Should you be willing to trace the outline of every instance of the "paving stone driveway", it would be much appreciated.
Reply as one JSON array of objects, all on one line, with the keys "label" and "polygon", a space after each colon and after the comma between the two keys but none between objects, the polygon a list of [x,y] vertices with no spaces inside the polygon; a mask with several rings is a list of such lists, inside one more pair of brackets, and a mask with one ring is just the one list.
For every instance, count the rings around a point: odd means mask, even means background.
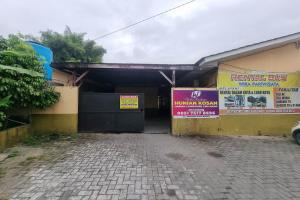
[{"label": "paving stone driveway", "polygon": [[67,153],[67,157],[47,166],[40,166],[32,170],[26,175],[27,179],[13,189],[12,199],[153,199],[259,199],[300,199],[300,147],[293,143],[291,139],[282,138],[224,137],[195,138],[191,137],[173,137],[169,135],[152,134],[99,134],[93,135],[90,139],[80,143]]}]

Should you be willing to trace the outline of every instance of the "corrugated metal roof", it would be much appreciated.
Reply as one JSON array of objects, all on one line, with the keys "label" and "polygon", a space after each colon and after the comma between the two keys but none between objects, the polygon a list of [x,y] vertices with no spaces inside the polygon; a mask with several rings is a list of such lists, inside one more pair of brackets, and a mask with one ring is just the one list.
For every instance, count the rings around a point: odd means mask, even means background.
[{"label": "corrugated metal roof", "polygon": [[59,69],[63,68],[72,69],[123,69],[143,69],[148,70],[146,69],[159,70],[184,70],[191,71],[195,69],[195,65],[193,64],[155,64],[135,63],[80,63],[66,62],[64,63],[53,63],[52,66]]}]

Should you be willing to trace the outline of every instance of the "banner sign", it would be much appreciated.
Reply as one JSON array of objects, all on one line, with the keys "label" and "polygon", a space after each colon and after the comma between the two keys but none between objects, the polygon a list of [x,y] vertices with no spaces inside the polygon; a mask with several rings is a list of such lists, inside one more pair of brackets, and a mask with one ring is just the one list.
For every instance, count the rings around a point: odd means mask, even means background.
[{"label": "banner sign", "polygon": [[172,91],[172,116],[175,118],[213,118],[218,117],[219,113],[218,96],[218,91],[215,89],[188,88],[187,88],[174,88]]},{"label": "banner sign", "polygon": [[274,88],[274,93],[275,99],[274,103],[275,108],[287,109],[291,109],[298,113],[300,113],[300,88]]},{"label": "banner sign", "polygon": [[136,95],[120,95],[120,109],[138,109],[138,96]]},{"label": "banner sign", "polygon": [[253,113],[300,113],[300,73],[260,73],[256,72],[248,73],[241,73],[229,72],[220,70],[218,78],[219,99],[220,107],[220,114],[237,114],[242,113],[246,114]]}]

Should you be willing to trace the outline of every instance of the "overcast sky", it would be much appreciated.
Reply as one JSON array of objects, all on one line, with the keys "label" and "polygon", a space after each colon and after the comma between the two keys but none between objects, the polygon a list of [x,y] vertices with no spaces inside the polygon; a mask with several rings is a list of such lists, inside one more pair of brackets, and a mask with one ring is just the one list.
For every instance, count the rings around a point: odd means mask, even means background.
[{"label": "overcast sky", "polygon": [[[162,63],[194,63],[201,57],[249,44],[300,31],[300,0],[197,0],[191,4],[149,21],[138,25],[132,28],[96,41],[108,50],[104,58],[104,62]],[[63,32],[65,25],[71,26],[72,31],[87,33],[86,38],[91,39],[173,7],[188,1],[186,0],[60,0],[1,0],[0,25],[0,35],[19,32],[37,35],[42,30],[51,29],[58,32]]]}]

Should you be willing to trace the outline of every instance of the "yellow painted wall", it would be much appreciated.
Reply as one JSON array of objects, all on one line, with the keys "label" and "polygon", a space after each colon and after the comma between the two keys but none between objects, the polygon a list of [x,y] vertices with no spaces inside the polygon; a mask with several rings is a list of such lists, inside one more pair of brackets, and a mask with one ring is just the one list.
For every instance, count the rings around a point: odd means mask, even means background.
[{"label": "yellow painted wall", "polygon": [[239,58],[227,61],[220,64],[220,68],[229,66],[225,64],[227,64],[241,68],[257,70],[263,70],[271,72],[291,72],[300,71],[300,49],[296,48],[295,42],[281,47],[258,53],[252,55]]},{"label": "yellow painted wall", "polygon": [[33,114],[78,114],[78,91],[79,93],[78,87],[62,86],[56,86],[54,90],[60,93],[60,98],[59,102],[52,106],[43,110],[37,110],[33,111]]},{"label": "yellow painted wall", "polygon": [[60,93],[61,96],[59,102],[52,106],[44,110],[34,110],[32,113],[32,120],[31,125],[33,132],[38,133],[46,133],[55,132],[68,134],[77,132],[78,120],[78,91],[79,93],[78,87],[60,86],[55,86],[55,90]]},{"label": "yellow painted wall", "polygon": [[20,126],[0,131],[0,152],[6,148],[11,147],[22,141],[30,132],[30,125],[22,125],[24,126]]},{"label": "yellow painted wall", "polygon": [[65,86],[72,86],[73,78],[73,76],[72,75],[61,71],[54,68],[53,67],[53,72],[52,81],[58,83],[63,84]]},{"label": "yellow painted wall", "polygon": [[[266,114],[258,115],[253,114],[251,115],[222,115],[216,119],[172,119],[172,133],[175,135],[270,135],[275,136],[290,135],[291,127],[298,121],[300,121],[300,114]],[[246,69],[259,70],[271,72],[293,72],[300,71],[300,49],[296,48],[296,44],[292,43],[281,47],[247,56],[220,63],[219,69],[231,67],[235,70],[241,70]]]},{"label": "yellow painted wall", "polygon": [[32,117],[31,123],[32,131],[36,134],[58,133],[63,134],[73,134],[78,132],[78,114],[33,114]]},{"label": "yellow painted wall", "polygon": [[291,128],[296,122],[300,120],[300,115],[289,114],[279,114],[277,115],[223,115],[218,118],[212,119],[172,119],[172,133],[175,135],[262,135],[279,136],[290,135]]}]

